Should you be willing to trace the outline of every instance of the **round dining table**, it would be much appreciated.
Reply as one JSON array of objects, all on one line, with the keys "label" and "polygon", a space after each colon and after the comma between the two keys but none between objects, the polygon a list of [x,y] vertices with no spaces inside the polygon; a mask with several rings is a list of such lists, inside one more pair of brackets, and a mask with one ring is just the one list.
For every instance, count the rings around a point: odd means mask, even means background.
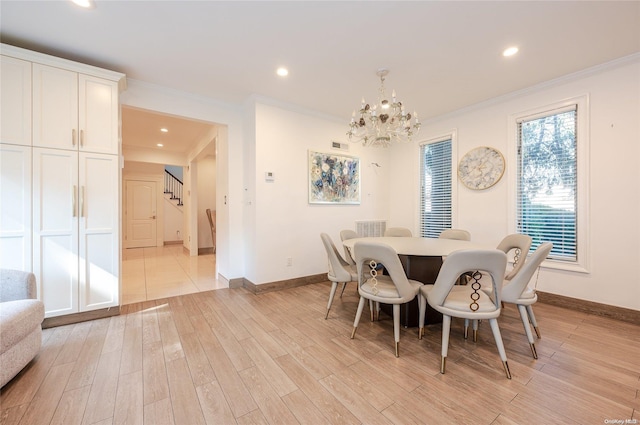
[{"label": "round dining table", "polygon": [[[344,240],[343,244],[355,259],[354,250],[355,244],[360,241],[381,243],[389,245],[398,255],[408,278],[427,284],[434,284],[443,262],[443,258],[455,251],[467,249],[490,249],[494,248],[469,241],[448,239],[415,237],[365,237]],[[417,299],[401,306],[401,324],[406,327],[418,326],[418,306]],[[427,305],[426,324],[438,323],[442,321],[442,315]],[[381,305],[381,310],[391,315],[391,306]]]},{"label": "round dining table", "polygon": [[455,251],[465,249],[489,249],[486,245],[477,244],[470,241],[436,238],[414,237],[366,237],[362,238],[354,238],[343,241],[343,245],[352,252],[354,245],[360,241],[383,243],[390,246],[400,255],[438,257],[446,256]]}]

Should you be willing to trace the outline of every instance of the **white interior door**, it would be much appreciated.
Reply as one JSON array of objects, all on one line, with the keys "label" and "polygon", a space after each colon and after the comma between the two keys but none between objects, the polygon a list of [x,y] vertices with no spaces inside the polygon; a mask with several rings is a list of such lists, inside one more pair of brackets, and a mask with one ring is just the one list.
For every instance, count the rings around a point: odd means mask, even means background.
[{"label": "white interior door", "polygon": [[147,181],[129,180],[126,182],[127,204],[127,248],[135,248],[156,246],[157,222],[157,187],[155,181]]}]

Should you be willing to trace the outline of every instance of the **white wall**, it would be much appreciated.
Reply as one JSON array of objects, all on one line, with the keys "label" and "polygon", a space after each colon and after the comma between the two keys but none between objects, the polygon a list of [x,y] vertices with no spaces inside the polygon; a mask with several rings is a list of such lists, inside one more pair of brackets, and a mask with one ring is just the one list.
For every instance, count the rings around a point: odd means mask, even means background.
[{"label": "white wall", "polygon": [[183,176],[184,174],[183,167],[179,166],[171,165],[165,165],[165,170],[172,174],[176,178],[181,181],[185,178]]},{"label": "white wall", "polygon": [[126,161],[139,162],[145,162],[165,165],[166,164],[185,165],[187,164],[186,159],[184,154],[172,152],[169,152],[157,149],[132,147],[133,146],[122,146],[122,153]]},{"label": "white wall", "polygon": [[[457,183],[457,218],[454,225],[469,230],[474,241],[494,246],[508,233],[515,231],[515,224],[509,221],[509,200],[515,174],[508,171],[515,169],[512,156],[514,137],[508,133],[510,115],[584,95],[589,95],[590,145],[588,208],[590,224],[587,240],[579,240],[580,244],[589,244],[588,273],[571,272],[547,268],[541,270],[537,286],[539,290],[564,296],[640,310],[640,288],[637,277],[637,266],[640,262],[640,223],[640,168],[637,164],[640,156],[640,60],[636,57],[588,71],[490,102],[423,124],[421,136],[426,139],[457,129],[458,140],[456,164],[460,157],[474,147],[486,145],[499,149],[507,159],[507,173],[497,185],[487,190],[472,191]],[[418,225],[418,148],[416,143],[411,147],[395,148],[391,158],[391,185],[398,190],[392,192],[391,217],[403,222],[410,222],[415,229]],[[408,212],[405,205],[413,205]],[[402,184],[411,180],[411,185]]]},{"label": "white wall", "polygon": [[164,242],[172,242],[183,241],[184,230],[183,229],[183,210],[178,206],[176,200],[171,200],[169,195],[165,193],[163,201],[164,221],[163,219],[164,238]]},{"label": "white wall", "polygon": [[213,247],[213,243],[208,219],[206,215],[206,209],[216,210],[216,162],[214,156],[208,156],[198,160],[198,217],[198,248],[209,248]]},{"label": "white wall", "polygon": [[124,163],[123,176],[140,175],[148,175],[156,177],[163,177],[164,173],[164,168],[162,164],[151,163],[147,162],[142,162],[130,161],[126,160]]},{"label": "white wall", "polygon": [[[380,149],[365,149],[357,144],[350,144],[350,150],[345,152],[331,148],[331,140],[346,142],[346,128],[349,122],[336,121],[307,112],[291,110],[284,107],[257,102],[255,106],[255,147],[255,179],[246,186],[246,208],[252,210],[247,216],[255,218],[254,238],[247,250],[252,261],[247,263],[246,276],[252,283],[259,284],[327,272],[327,258],[319,236],[322,231],[328,233],[340,249],[339,232],[344,229],[355,229],[355,221],[362,219],[386,219],[389,211],[387,200],[389,195],[387,153]],[[360,157],[362,178],[362,200],[360,205],[321,205],[308,203],[308,150],[343,154]],[[266,171],[274,172],[275,179],[272,183],[265,180]],[[287,257],[292,257],[292,266],[286,266]],[[379,163],[381,168],[371,167],[371,162]]]},{"label": "white wall", "polygon": [[198,224],[197,218],[198,204],[198,165],[196,161],[190,161],[185,170],[183,185],[183,194],[184,198],[183,207],[183,228],[184,230],[183,245],[189,252],[191,256],[198,256],[198,250],[197,230]]}]

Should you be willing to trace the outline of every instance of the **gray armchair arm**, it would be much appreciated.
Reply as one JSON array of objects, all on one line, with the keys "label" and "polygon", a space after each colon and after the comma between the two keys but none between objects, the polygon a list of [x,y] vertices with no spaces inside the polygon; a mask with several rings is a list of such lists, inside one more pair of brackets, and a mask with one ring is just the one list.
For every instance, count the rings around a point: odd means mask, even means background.
[{"label": "gray armchair arm", "polygon": [[0,269],[0,302],[11,301],[23,299],[37,299],[37,292],[35,275],[33,273],[16,270],[4,269]]}]

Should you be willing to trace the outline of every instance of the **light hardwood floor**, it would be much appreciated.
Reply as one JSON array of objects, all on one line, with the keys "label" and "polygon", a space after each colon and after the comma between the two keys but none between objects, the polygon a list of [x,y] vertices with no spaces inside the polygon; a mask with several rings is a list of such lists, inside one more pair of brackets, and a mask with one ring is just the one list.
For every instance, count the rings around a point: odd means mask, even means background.
[{"label": "light hardwood floor", "polygon": [[119,316],[45,330],[41,352],[0,394],[0,422],[4,424],[260,424],[585,424],[638,423],[640,412],[640,327],[539,303],[535,307],[543,338],[536,343],[540,358],[533,361],[516,309],[507,305],[500,323],[514,379],[506,380],[488,324],[481,324],[477,343],[462,338],[462,322],[454,319],[446,375],[439,374],[441,325],[428,325],[424,340],[418,341],[416,328],[402,329],[399,359],[393,356],[392,320],[383,314],[379,322],[370,323],[364,316],[354,340],[349,339],[358,299],[354,284],[349,285],[342,299],[337,298],[328,320],[323,320],[329,289],[329,282],[256,295],[242,289],[222,289],[127,305]]},{"label": "light hardwood floor", "polygon": [[191,256],[186,252],[181,244],[158,247],[124,249],[122,257],[122,304],[127,304],[222,288],[228,286],[216,279],[215,272],[216,255],[211,254]]}]

